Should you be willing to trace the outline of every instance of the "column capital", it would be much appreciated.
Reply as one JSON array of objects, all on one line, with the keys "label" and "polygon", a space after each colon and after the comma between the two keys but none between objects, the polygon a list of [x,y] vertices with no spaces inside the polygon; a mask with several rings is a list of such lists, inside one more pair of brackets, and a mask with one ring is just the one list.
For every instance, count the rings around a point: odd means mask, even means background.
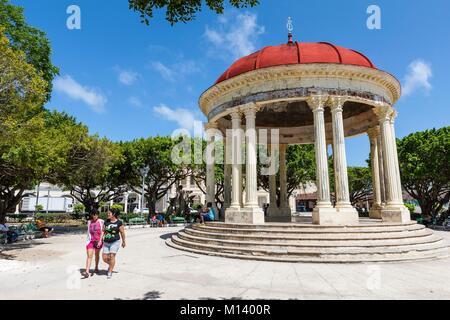
[{"label": "column capital", "polygon": [[367,135],[368,133],[369,139],[373,142],[375,142],[378,138],[380,134],[380,127],[378,126],[374,126],[376,127],[372,127],[367,130]]},{"label": "column capital", "polygon": [[256,114],[256,112],[258,112],[260,107],[254,102],[250,102],[239,107],[241,113],[242,112],[247,118],[247,116],[251,116]]},{"label": "column capital", "polygon": [[391,114],[390,122],[393,124],[394,123],[396,118],[398,117],[398,113],[397,111],[393,109],[392,113]]},{"label": "column capital", "polygon": [[242,120],[242,113],[238,110],[233,110],[230,114],[232,121],[235,120]]},{"label": "column capital", "polygon": [[322,111],[323,113],[325,105],[328,99],[328,96],[324,95],[312,95],[308,97],[306,101],[310,108],[313,112]]},{"label": "column capital", "polygon": [[392,107],[388,105],[380,105],[382,106],[375,107],[373,110],[373,111],[378,118],[379,121],[390,121],[393,111],[394,111]]},{"label": "column capital", "polygon": [[330,96],[328,100],[328,105],[330,108],[332,113],[333,112],[342,112],[343,110],[344,103],[348,100],[348,98],[344,96]]}]

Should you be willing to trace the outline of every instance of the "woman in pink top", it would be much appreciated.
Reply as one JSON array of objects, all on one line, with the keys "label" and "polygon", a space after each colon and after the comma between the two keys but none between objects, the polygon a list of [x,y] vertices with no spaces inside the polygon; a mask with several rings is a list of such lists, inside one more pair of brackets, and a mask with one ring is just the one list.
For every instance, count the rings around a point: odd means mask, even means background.
[{"label": "woman in pink top", "polygon": [[95,251],[95,269],[94,273],[98,273],[98,268],[100,257],[100,251],[103,245],[102,240],[104,220],[99,219],[99,213],[97,209],[92,209],[89,215],[87,236],[86,249],[87,255],[85,272],[83,274],[84,278],[88,278],[90,275],[89,273],[92,260]]}]

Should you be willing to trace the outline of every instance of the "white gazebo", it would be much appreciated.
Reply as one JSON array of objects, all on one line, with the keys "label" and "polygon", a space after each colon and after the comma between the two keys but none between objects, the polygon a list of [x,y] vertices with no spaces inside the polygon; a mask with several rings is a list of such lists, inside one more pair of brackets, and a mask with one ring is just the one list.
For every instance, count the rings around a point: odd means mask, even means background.
[{"label": "white gazebo", "polygon": [[[410,260],[437,257],[447,252],[444,243],[433,232],[410,220],[410,214],[403,202],[394,126],[397,114],[394,107],[401,95],[401,85],[394,76],[377,68],[367,57],[356,51],[325,42],[313,43],[294,42],[290,33],[288,43],[264,48],[234,62],[200,98],[199,105],[209,122],[205,126],[209,146],[213,145],[217,130],[225,134],[225,221],[195,225],[179,233],[167,242],[172,247],[193,252],[239,258],[278,261],[315,262],[346,262]],[[291,221],[291,213],[287,202],[286,149],[289,144],[314,144],[315,150],[318,201],[311,220],[300,223]],[[370,219],[361,219],[350,203],[345,139],[366,133],[370,139],[374,203],[370,212]],[[276,171],[269,176],[270,202],[267,219],[257,201],[257,149],[259,133],[276,131],[278,135],[268,134],[268,142],[272,147],[272,155],[279,154],[279,176],[280,198],[278,207],[276,199]],[[207,172],[207,202],[214,200],[214,152],[209,152]],[[331,201],[327,149],[331,145],[334,169],[335,205]]]},{"label": "white gazebo", "polygon": [[[231,161],[227,161],[225,172],[227,198],[232,199],[226,205],[225,222],[264,223],[264,216],[257,202],[257,174],[256,149],[258,132],[262,129],[279,129],[280,187],[280,208],[275,206],[275,175],[270,176],[270,199],[269,216],[277,216],[283,221],[290,221],[290,210],[287,202],[285,155],[287,144],[315,144],[318,201],[313,213],[313,223],[318,224],[358,224],[358,214],[350,204],[345,143],[345,138],[367,133],[370,139],[375,206],[371,209],[371,217],[385,221],[406,223],[410,221],[408,209],[403,204],[395,137],[394,123],[396,112],[393,106],[400,97],[400,85],[397,79],[388,73],[377,69],[368,58],[358,52],[327,43],[296,43],[290,39],[287,44],[267,47],[234,63],[200,98],[201,109],[208,119],[207,129],[216,128],[232,136],[225,140],[233,155]],[[336,205],[331,205],[330,196],[327,147],[332,144],[334,164]],[[214,199],[214,177],[212,168],[207,176],[208,199]],[[245,199],[241,199],[243,182],[242,163],[245,163]],[[237,160],[245,144],[246,159],[242,162]]]}]

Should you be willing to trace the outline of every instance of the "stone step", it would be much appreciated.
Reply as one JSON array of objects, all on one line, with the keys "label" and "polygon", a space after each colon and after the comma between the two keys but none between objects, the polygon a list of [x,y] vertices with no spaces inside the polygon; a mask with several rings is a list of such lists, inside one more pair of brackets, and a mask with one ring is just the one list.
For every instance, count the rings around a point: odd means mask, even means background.
[{"label": "stone step", "polygon": [[273,239],[290,240],[340,240],[363,239],[372,240],[385,239],[397,239],[428,236],[434,233],[431,230],[427,229],[414,230],[410,231],[386,232],[356,233],[338,232],[330,233],[314,233],[310,232],[306,233],[301,232],[289,233],[275,231],[273,232],[248,232],[244,231],[240,232],[230,232],[232,233],[219,232],[205,228],[186,228],[185,231],[191,234],[195,234],[202,235],[214,238],[257,239],[265,239],[269,240]]},{"label": "stone step", "polygon": [[360,255],[343,255],[343,254],[319,256],[287,256],[261,255],[252,251],[247,252],[247,254],[238,254],[238,248],[229,248],[217,247],[192,245],[181,240],[174,236],[173,239],[167,239],[166,244],[171,247],[176,249],[198,254],[216,256],[239,259],[267,261],[280,262],[292,262],[315,263],[350,263],[373,262],[394,262],[405,261],[428,260],[432,259],[445,258],[449,256],[448,248],[428,250],[426,253],[422,252],[418,254],[414,252],[404,254]]},{"label": "stone step", "polygon": [[294,229],[288,228],[284,229],[280,228],[262,228],[258,229],[252,228],[233,228],[209,226],[210,225],[193,224],[192,229],[205,232],[221,234],[232,234],[255,235],[267,236],[274,235],[280,236],[284,235],[289,236],[305,236],[309,234],[317,235],[326,234],[366,234],[389,233],[393,234],[398,233],[410,232],[423,230],[427,230],[431,232],[430,230],[421,225],[413,225],[391,228],[379,228],[375,229],[371,228],[347,229],[343,228],[325,229],[317,229],[312,227],[301,229]]},{"label": "stone step", "polygon": [[403,228],[407,226],[417,226],[423,228],[424,226],[419,224],[415,221],[411,221],[405,224],[399,223],[365,223],[361,222],[361,223],[357,225],[339,226],[315,225],[308,223],[303,224],[301,223],[275,223],[253,224],[226,223],[220,222],[206,222],[203,226],[224,228],[243,229],[270,229],[277,228],[285,230],[292,229],[296,230],[299,229],[326,230],[329,229],[331,230],[336,229],[343,229],[348,231],[353,230],[367,229],[378,228],[386,229],[400,227],[398,228]]},{"label": "stone step", "polygon": [[345,249],[353,247],[371,248],[382,247],[380,248],[391,247],[396,247],[406,245],[412,245],[429,244],[441,241],[442,239],[432,234],[427,236],[414,238],[396,239],[366,240],[350,239],[352,240],[329,240],[325,239],[307,240],[284,240],[286,241],[264,239],[254,240],[244,240],[211,238],[206,236],[193,235],[188,233],[185,230],[178,233],[178,237],[188,241],[199,243],[209,244],[223,246],[249,247],[268,248],[266,247],[283,249],[290,248],[345,248]]}]

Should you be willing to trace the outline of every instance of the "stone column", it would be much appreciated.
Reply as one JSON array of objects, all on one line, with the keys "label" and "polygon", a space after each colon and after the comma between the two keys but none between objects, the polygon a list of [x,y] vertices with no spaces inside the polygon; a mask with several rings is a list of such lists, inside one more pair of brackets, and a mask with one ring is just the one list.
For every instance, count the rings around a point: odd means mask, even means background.
[{"label": "stone column", "polygon": [[328,97],[317,95],[309,98],[307,102],[313,113],[314,117],[314,138],[316,165],[316,180],[318,200],[313,212],[313,224],[336,224],[338,219],[336,211],[332,206],[330,200],[328,165],[327,150],[325,131],[324,110]]},{"label": "stone column", "polygon": [[332,117],[333,145],[333,158],[335,177],[336,205],[337,211],[342,211],[355,213],[356,211],[351,205],[349,191],[347,165],[343,117],[343,106],[345,102],[345,98],[341,97],[331,97],[330,102]]},{"label": "stone column", "polygon": [[[258,206],[257,189],[257,159],[256,148],[257,144],[256,137],[256,116],[257,106],[253,103],[249,103],[240,107],[239,111],[245,114],[246,120],[246,180],[245,205],[242,209],[239,203],[242,190],[238,188],[242,186],[242,181],[238,181],[239,177],[239,167],[233,163],[233,177],[232,204],[230,208],[226,210],[225,217],[225,221],[231,223],[264,224],[264,211]],[[241,123],[240,116],[233,114],[232,121],[233,128],[239,128]],[[238,139],[234,139],[236,142],[236,149],[240,149],[242,141],[237,134]],[[236,161],[240,159],[233,159]]]},{"label": "stone column", "polygon": [[[215,204],[215,151],[215,136],[217,128],[217,123],[208,123],[205,125],[207,146],[206,151],[206,202],[212,204],[215,212],[215,220],[218,220],[219,216],[217,208]],[[188,181],[188,179],[185,180]]]},{"label": "stone column", "polygon": [[326,101],[326,97],[317,96],[310,99],[309,103],[314,115],[315,146],[316,168],[318,195],[318,207],[331,207],[329,185],[328,169],[327,148],[325,136],[324,107]]},{"label": "stone column", "polygon": [[[378,162],[379,168],[380,193],[381,199],[381,207],[384,207],[386,204],[386,189],[385,187],[387,183],[386,181],[386,177],[384,173],[385,172],[384,167],[384,162],[383,157],[382,146],[381,133],[379,133],[377,139]],[[378,130],[380,131],[379,128],[378,126]]]},{"label": "stone column", "polygon": [[[275,215],[276,211],[278,210],[277,199],[276,189],[277,189],[276,177],[276,173],[269,175],[269,195],[270,199],[269,201],[268,216]],[[271,146],[269,146],[269,150],[271,157],[272,160],[273,158],[273,152]]]},{"label": "stone column", "polygon": [[291,212],[290,207],[288,202],[287,191],[287,175],[286,160],[286,156],[287,144],[281,144],[280,147],[280,168],[279,166],[280,174],[280,215],[286,218],[289,222],[291,217]]},{"label": "stone column", "polygon": [[390,122],[390,126],[392,139],[394,156],[396,173],[397,191],[398,198],[397,200],[402,203],[403,203],[403,192],[402,188],[400,170],[398,160],[398,156],[396,138],[394,122],[395,124],[395,118],[397,117],[397,113],[398,112],[394,111],[391,116]]},{"label": "stone column", "polygon": [[346,100],[345,97],[335,96],[330,98],[330,104],[332,116],[333,148],[333,154],[334,174],[335,180],[336,208],[340,216],[345,215],[345,217],[339,217],[348,223],[358,223],[359,219],[356,209],[351,206],[348,180],[348,176],[346,155],[345,140],[343,116],[343,108]]},{"label": "stone column", "polygon": [[368,129],[367,133],[369,137],[370,143],[370,157],[372,173],[373,204],[371,208],[369,213],[369,217],[373,219],[381,219],[381,212],[382,204],[381,193],[380,170],[378,158],[379,157],[378,146],[378,138],[380,134],[379,126]]},{"label": "stone column", "polygon": [[246,195],[245,208],[258,208],[257,189],[257,152],[256,129],[255,123],[256,117],[256,108],[250,106],[243,110],[245,115],[246,121]]},{"label": "stone column", "polygon": [[232,189],[231,185],[232,163],[232,146],[231,141],[233,140],[227,136],[225,136],[224,143],[224,153],[225,157],[224,158],[224,208],[226,209],[230,207],[231,205],[231,195]]},{"label": "stone column", "polygon": [[398,185],[399,179],[397,175],[399,171],[398,166],[398,159],[394,159],[397,157],[395,143],[392,133],[391,122],[391,118],[393,110],[391,106],[379,106],[374,111],[378,117],[381,132],[385,175],[387,182],[385,186],[386,190],[386,206],[382,211],[382,220],[388,222],[393,222],[406,223],[410,221],[410,214],[408,209],[404,206],[401,193],[401,190],[398,190]]},{"label": "stone column", "polygon": [[241,163],[240,165],[241,149],[241,141],[240,137],[241,125],[241,114],[238,112],[234,112],[231,114],[232,122],[232,193],[230,209],[239,210],[241,206],[240,203],[241,193],[240,191],[242,187],[242,181],[240,181],[240,171]]},{"label": "stone column", "polygon": [[243,189],[244,183],[243,167],[244,161],[244,156],[245,138],[245,134],[244,129],[241,124],[240,126],[239,124],[239,129],[237,133],[238,145],[238,153],[237,157],[238,165],[239,178],[238,191],[240,196],[239,197],[239,205],[242,209],[244,206],[244,193]]}]

